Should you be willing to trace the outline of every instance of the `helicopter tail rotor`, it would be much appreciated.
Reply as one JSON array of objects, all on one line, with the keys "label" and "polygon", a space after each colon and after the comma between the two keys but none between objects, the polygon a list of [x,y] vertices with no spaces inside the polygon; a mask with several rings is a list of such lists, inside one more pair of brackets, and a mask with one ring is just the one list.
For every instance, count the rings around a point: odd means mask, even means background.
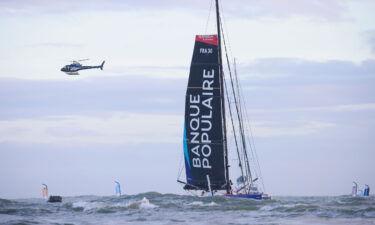
[{"label": "helicopter tail rotor", "polygon": [[100,66],[100,69],[103,70],[103,67],[105,62],[104,60]]}]

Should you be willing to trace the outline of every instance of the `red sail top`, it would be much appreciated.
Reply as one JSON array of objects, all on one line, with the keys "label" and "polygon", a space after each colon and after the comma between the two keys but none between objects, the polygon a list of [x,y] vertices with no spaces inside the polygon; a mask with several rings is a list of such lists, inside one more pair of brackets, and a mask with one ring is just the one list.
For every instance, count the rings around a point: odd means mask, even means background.
[{"label": "red sail top", "polygon": [[205,43],[214,45],[218,45],[218,36],[216,35],[196,35],[196,41],[202,42]]}]

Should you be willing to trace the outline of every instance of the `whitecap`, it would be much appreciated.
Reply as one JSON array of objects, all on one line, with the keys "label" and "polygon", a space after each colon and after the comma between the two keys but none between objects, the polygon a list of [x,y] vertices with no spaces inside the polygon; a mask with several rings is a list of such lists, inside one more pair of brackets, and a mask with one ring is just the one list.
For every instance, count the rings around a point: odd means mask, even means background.
[{"label": "whitecap", "polygon": [[186,204],[189,206],[217,206],[218,204],[214,202],[206,203],[206,204],[201,201],[196,201]]},{"label": "whitecap", "polygon": [[203,202],[199,201],[195,201],[186,205],[193,206],[202,206],[205,204]]},{"label": "whitecap", "polygon": [[149,209],[156,208],[157,206],[151,203],[150,202],[147,198],[144,197],[141,201],[141,203],[139,207],[140,208],[145,209]]},{"label": "whitecap", "polygon": [[84,208],[87,203],[88,202],[80,201],[78,202],[74,202],[72,205],[73,208]]},{"label": "whitecap", "polygon": [[210,202],[212,203],[208,203],[207,206],[217,206],[218,204],[214,202]]},{"label": "whitecap", "polygon": [[262,207],[261,206],[260,210],[269,211],[270,211],[276,208],[274,206],[266,205]]},{"label": "whitecap", "polygon": [[77,201],[79,202],[74,202],[72,205],[73,208],[83,208],[84,211],[89,211],[94,209],[103,208],[107,206],[108,205],[102,202],[93,202]]},{"label": "whitecap", "polygon": [[157,205],[150,203],[150,201],[146,198],[144,197],[142,200],[128,203],[128,207],[131,208],[148,209],[152,209],[158,207]]}]

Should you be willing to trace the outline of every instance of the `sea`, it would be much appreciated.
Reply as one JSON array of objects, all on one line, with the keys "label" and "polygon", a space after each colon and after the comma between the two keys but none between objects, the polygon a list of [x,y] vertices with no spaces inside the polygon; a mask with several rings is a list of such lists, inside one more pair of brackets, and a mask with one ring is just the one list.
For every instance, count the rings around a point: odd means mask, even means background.
[{"label": "sea", "polygon": [[366,225],[375,224],[375,196],[365,197],[338,196],[320,197],[297,197],[275,196],[270,200],[255,200],[231,198],[222,196],[208,197],[198,197],[187,195],[163,194],[155,192],[149,192],[135,195],[113,196],[89,196],[63,197],[63,203],[48,203],[43,199],[20,199],[14,200],[0,199],[0,224],[9,225],[47,224],[56,225],[81,225],[97,224],[106,225],[137,224],[209,224],[217,225],[221,224],[242,225],[246,224],[259,225],[298,225],[313,224],[346,225],[361,224]]}]

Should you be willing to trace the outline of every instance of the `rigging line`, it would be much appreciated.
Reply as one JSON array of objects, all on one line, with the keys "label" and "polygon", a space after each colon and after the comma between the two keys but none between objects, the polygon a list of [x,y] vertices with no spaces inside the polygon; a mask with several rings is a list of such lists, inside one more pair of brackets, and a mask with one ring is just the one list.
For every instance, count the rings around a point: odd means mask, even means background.
[{"label": "rigging line", "polygon": [[226,93],[226,97],[229,110],[230,116],[232,127],[234,139],[239,162],[239,166],[241,171],[242,178],[244,176],[242,164],[240,154],[238,145],[236,132],[235,130],[233,118],[232,113],[231,105],[229,101],[229,97],[227,88],[225,78],[224,79],[224,88]]},{"label": "rigging line", "polygon": [[[243,121],[243,114],[241,97],[240,91],[238,87],[238,81],[237,74],[236,61],[234,57],[234,62],[233,66],[234,68],[235,84],[237,92],[238,99],[237,97],[239,112],[239,116],[241,121]],[[249,143],[250,150],[252,150],[251,143]]]},{"label": "rigging line", "polygon": [[183,155],[181,155],[180,160],[179,166],[180,165],[179,171],[177,175],[178,180],[179,179],[181,175],[183,168],[182,159]]},{"label": "rigging line", "polygon": [[[250,138],[248,135],[248,142],[251,143],[252,143],[254,151],[252,153],[256,156],[253,156],[255,160],[254,161],[256,162],[254,162],[257,167],[258,172],[260,177],[261,177],[261,182],[263,190],[266,191],[262,174],[262,171],[260,167],[258,156],[258,154],[256,150],[254,138],[250,123],[248,122],[247,121],[248,125],[249,123],[248,128],[250,134]],[[249,120],[248,118],[245,119]]]},{"label": "rigging line", "polygon": [[243,115],[242,117],[243,112],[242,107],[242,103],[241,99],[242,97],[239,89],[238,82],[239,84],[238,79],[236,64],[236,60],[234,57],[234,68],[235,84],[236,86],[238,99],[237,99],[239,104],[238,104],[240,112],[241,120],[243,120]]},{"label": "rigging line", "polygon": [[[229,73],[231,77],[231,81],[232,81],[232,77],[231,73],[232,73],[229,62],[229,58],[228,54],[232,54],[230,53],[232,52],[228,52],[226,41],[225,42],[226,38],[228,41],[228,34],[224,32],[223,25],[221,21],[223,19],[220,19],[220,25],[222,32],[221,32],[223,37],[224,47],[225,47],[226,59],[228,68],[227,68]],[[251,174],[250,168],[246,151],[246,146],[244,146],[243,145],[242,150],[244,157],[243,162],[244,160],[245,170],[247,175],[246,176],[247,178],[252,177]],[[240,136],[244,145],[245,141],[245,140],[243,136],[243,131],[242,133],[240,127],[239,129],[241,134]],[[222,6],[220,9],[220,11],[225,12],[222,10],[224,10]],[[226,22],[224,21],[225,24],[224,24],[227,31]],[[249,182],[248,178],[247,180],[246,178],[247,182]],[[251,178],[250,181],[252,184]],[[229,45],[228,43],[229,47],[230,48],[230,44]],[[237,108],[237,104],[235,104],[236,106]],[[221,4],[221,1],[219,0],[217,1],[220,1]],[[231,49],[229,49],[230,51],[231,51]],[[233,100],[236,101],[236,99]],[[241,160],[241,158],[238,159]],[[241,172],[242,174],[242,171]]]},{"label": "rigging line", "polygon": [[262,174],[259,162],[257,151],[255,145],[254,136],[252,131],[250,122],[247,109],[246,106],[246,99],[244,98],[242,93],[243,93],[241,85],[238,80],[238,76],[236,72],[235,74],[236,78],[236,82],[238,90],[238,92],[241,96],[240,100],[241,99],[243,99],[243,100],[242,104],[245,111],[245,118],[247,126],[251,139],[248,137],[247,138],[250,145],[252,144],[254,146],[250,149],[255,152],[255,161],[260,178],[263,190],[264,191],[266,191]]},{"label": "rigging line", "polygon": [[196,197],[199,197],[199,195],[195,194],[197,193],[190,191],[192,190],[184,190],[187,192]]},{"label": "rigging line", "polygon": [[[250,135],[251,139],[251,141],[249,137],[246,138],[248,138],[248,142],[253,145],[253,150],[255,154],[255,161],[259,175],[261,178],[261,183],[264,191],[266,191],[265,188],[262,174],[259,162],[258,156],[255,145],[254,137],[250,122],[248,121],[250,121],[247,110],[246,106],[246,102],[245,98],[243,98],[244,100],[243,105],[244,103],[245,113],[245,117],[248,127],[247,125]],[[239,85],[239,89],[242,89],[238,81],[237,84]],[[242,92],[241,90],[240,95]]]},{"label": "rigging line", "polygon": [[[199,196],[190,190],[188,190],[184,189],[184,190],[186,193],[190,193],[190,195],[192,195],[196,197],[200,197]],[[183,186],[182,183],[181,186]]]},{"label": "rigging line", "polygon": [[[246,134],[248,140],[250,149],[253,156],[255,167],[256,170],[253,172],[257,172],[258,169],[259,175],[257,174],[258,178],[260,176],[263,189],[264,191],[265,189],[263,180],[263,176],[262,176],[258,158],[257,151],[256,151],[254,139],[253,134],[247,113],[246,105],[244,101],[243,108],[245,108],[245,118],[247,121],[248,127],[249,128],[245,130],[250,130],[249,134],[250,132],[251,140]],[[237,93],[239,97],[238,100],[239,101],[240,113],[243,114],[241,98],[241,92],[242,92],[238,86],[237,71],[235,71],[235,75],[237,86]],[[223,39],[226,37],[228,41],[228,45],[229,53],[227,50],[225,45],[225,49],[227,54],[232,54],[231,45],[230,45],[228,32],[224,33],[224,31],[222,31],[223,37]],[[224,20],[224,24],[225,30],[226,32],[228,30],[225,17],[224,7],[221,7],[222,14],[223,16],[222,20]],[[242,116],[241,114],[241,120],[243,120]],[[223,26],[221,22],[220,25]],[[225,40],[224,39],[224,44],[225,44]],[[254,155],[254,151],[255,153],[255,158]],[[219,0],[220,2],[221,4],[221,0]],[[221,29],[224,30],[223,27]],[[228,64],[229,66],[229,61]]]},{"label": "rigging line", "polygon": [[222,14],[222,18],[224,25],[224,27],[226,32],[224,35],[224,30],[222,27],[223,32],[222,30],[223,36],[226,35],[226,39],[228,44],[229,54],[229,55],[233,56],[233,54],[231,48],[229,37],[229,33],[226,23],[226,18],[223,5],[221,0],[219,0],[222,7],[221,8],[222,13],[220,14]]},{"label": "rigging line", "polygon": [[[245,186],[251,187],[252,185],[252,177],[249,162],[248,164],[248,159],[246,149],[246,143],[245,145],[246,140],[244,137],[243,129],[241,125],[241,121],[239,117],[239,128],[241,136],[240,135],[242,142],[242,152],[244,157],[243,161],[245,166],[246,176],[245,183],[244,181]],[[235,92],[233,90],[233,81],[232,76],[230,76],[231,80],[232,88],[232,92],[234,96],[234,101],[236,106],[237,112],[237,116],[239,116],[238,113],[238,111]],[[228,66],[229,71],[231,74],[231,71],[230,66]],[[228,61],[228,55],[226,55]],[[231,65],[229,63],[226,65]],[[250,182],[249,180],[250,177]]]},{"label": "rigging line", "polygon": [[223,142],[224,152],[225,172],[226,186],[226,190],[228,194],[231,193],[231,187],[229,173],[228,156],[227,135],[226,127],[225,104],[224,94],[223,91],[224,91],[223,80],[224,76],[222,60],[221,34],[221,27],[219,5],[218,0],[215,0],[216,14],[216,22],[218,41],[218,53],[219,71],[220,95],[221,110],[222,116],[221,115],[223,134]]},{"label": "rigging line", "polygon": [[[247,114],[247,112],[246,105],[240,101],[242,100],[240,99],[244,99],[243,95],[241,94],[242,92],[240,89],[238,78],[238,75],[236,65],[236,61],[234,58],[234,66],[235,80],[237,89],[237,93],[239,97],[238,99],[240,111],[242,121],[243,119],[243,113],[244,115],[242,108],[245,108],[245,117],[249,116]],[[255,146],[254,142],[251,142],[248,137],[249,146],[253,157],[253,158],[255,166],[257,161],[259,165],[259,161],[254,156],[254,155],[253,151],[255,150]],[[248,118],[245,125],[245,129],[248,130],[247,127],[250,125]],[[251,135],[253,134],[251,133],[250,133]],[[258,173],[257,176],[259,176]],[[256,170],[258,169],[257,167]],[[246,126],[247,124],[248,126]]]},{"label": "rigging line", "polygon": [[[243,119],[242,115],[243,113],[241,107],[240,102],[237,102],[238,109],[238,114],[237,114],[239,122],[240,121],[241,128],[240,126],[241,130],[242,139],[244,143],[244,145],[246,144],[246,140],[245,129],[243,126]],[[249,175],[250,173],[250,180],[251,184],[250,188],[253,185],[252,176],[250,168],[249,157],[248,159],[247,149],[245,149],[243,154],[244,154],[246,161],[245,160],[248,170]],[[237,99],[239,101],[241,98],[239,95]],[[253,169],[255,169],[254,171],[257,176],[256,169],[256,168]],[[250,150],[251,151],[252,151],[251,147],[249,144]],[[233,91],[234,93],[234,90]],[[238,93],[238,90],[237,91]]]},{"label": "rigging line", "polygon": [[[244,118],[243,113],[244,115],[243,108],[247,109],[246,108],[245,104],[243,107],[243,104],[241,100],[243,97],[240,92],[238,84],[239,82],[238,83],[237,73],[235,73],[237,91],[238,97],[239,95],[238,101],[240,114],[240,118],[243,122],[244,120]],[[252,156],[250,159],[251,163],[255,164],[256,167],[256,160],[257,160],[254,155],[254,143],[253,143],[247,138],[247,140],[249,144],[248,146],[249,146],[251,152],[251,156]],[[246,130],[247,132],[245,133],[249,133],[247,128],[249,123],[249,122],[247,119],[244,124],[244,135]],[[258,169],[255,167],[256,170],[255,171],[256,175],[259,176],[256,171]],[[245,114],[247,117],[247,110]],[[247,137],[249,136],[245,135],[245,137]]]},{"label": "rigging line", "polygon": [[[255,150],[253,146],[255,146],[254,143],[252,143],[247,135],[246,134],[247,140],[247,141],[249,144],[250,149],[252,158],[251,159],[253,160],[251,160],[254,166],[254,171],[257,177],[261,176],[260,170],[259,161],[255,155],[254,156],[254,152]],[[239,99],[244,99],[242,95],[241,94],[238,81],[237,74],[235,74],[236,78],[236,85],[239,96],[240,95]],[[242,108],[245,108],[246,113],[245,114],[246,120],[247,112],[246,106],[242,101],[240,104],[241,109],[241,118],[243,121],[243,117],[242,115],[244,114],[242,110]],[[248,127],[250,124],[248,119],[247,118],[245,125],[246,126],[245,129],[251,134],[249,131]],[[243,105],[245,106],[241,107]],[[259,170],[259,175],[258,173]]]},{"label": "rigging line", "polygon": [[261,178],[260,180],[262,185],[263,190],[266,192],[266,191],[263,178],[259,162],[257,151],[256,151],[253,137],[252,132],[250,127],[251,138],[253,142],[255,155],[256,157],[256,163],[258,168],[259,174]]},{"label": "rigging line", "polygon": [[[246,150],[246,139],[244,134],[244,130],[242,125],[242,121],[240,116],[239,113],[240,113],[238,107],[237,99],[236,94],[233,83],[233,79],[230,66],[228,53],[226,45],[225,37],[223,35],[223,41],[225,52],[226,57],[227,65],[229,72],[232,90],[232,91],[234,98],[236,109],[238,120],[241,137],[243,148],[244,157],[245,161],[245,166],[247,167],[247,171],[246,171],[249,176],[250,180],[251,185],[252,183],[252,177],[250,167]],[[221,28],[222,27],[222,23],[220,23]]]},{"label": "rigging line", "polygon": [[[247,122],[249,127],[248,130],[249,128],[250,137],[248,137],[249,140],[247,141],[251,142],[252,142],[253,146],[256,159],[256,163],[258,168],[259,174],[261,178],[261,183],[264,191],[266,191],[263,178],[262,173],[262,171],[260,167],[258,155],[255,145],[255,143],[253,133],[251,126],[249,122]],[[248,117],[247,120],[249,121]],[[251,137],[251,141],[250,140]]]},{"label": "rigging line", "polygon": [[205,31],[204,34],[207,34],[207,31],[210,19],[212,6],[213,0],[211,0],[210,5],[208,17],[206,23]]},{"label": "rigging line", "polygon": [[[235,82],[237,93],[239,97],[238,96],[238,101],[239,109],[240,113],[241,121],[245,121],[243,119],[243,111],[242,109],[243,107],[246,108],[246,106],[242,106],[242,100],[240,100],[244,97],[241,94],[239,86],[237,70],[236,65],[236,61],[234,58],[234,68]],[[250,161],[253,161],[254,159],[253,149],[251,144],[253,143],[249,142],[249,147],[251,152],[252,158],[250,158]],[[254,166],[254,170],[256,177],[259,177],[259,175],[257,171],[259,169],[256,167],[256,163],[253,162]],[[244,133],[246,130],[246,124],[244,124],[245,128],[244,129]],[[244,136],[247,137],[247,135]]]}]

